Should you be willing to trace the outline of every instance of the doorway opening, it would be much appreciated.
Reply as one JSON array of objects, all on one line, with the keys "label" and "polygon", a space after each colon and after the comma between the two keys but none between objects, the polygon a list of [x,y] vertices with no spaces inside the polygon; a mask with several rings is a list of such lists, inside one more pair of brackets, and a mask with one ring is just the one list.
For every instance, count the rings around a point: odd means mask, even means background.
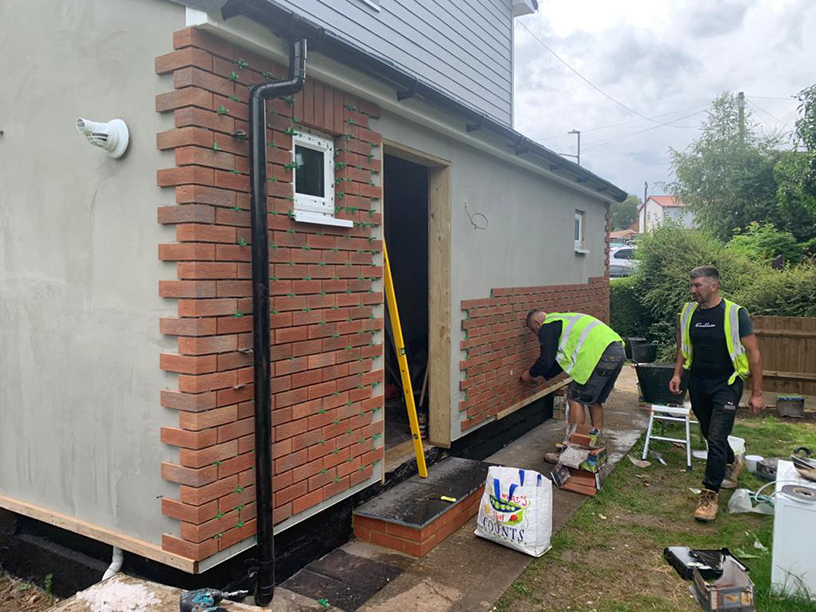
[{"label": "doorway opening", "polygon": [[[428,373],[429,353],[429,167],[386,153],[384,157],[384,235],[388,251],[392,275],[421,433],[423,438],[427,437],[429,394]],[[412,440],[390,317],[386,311],[385,354],[385,446],[386,450],[408,443]]]}]

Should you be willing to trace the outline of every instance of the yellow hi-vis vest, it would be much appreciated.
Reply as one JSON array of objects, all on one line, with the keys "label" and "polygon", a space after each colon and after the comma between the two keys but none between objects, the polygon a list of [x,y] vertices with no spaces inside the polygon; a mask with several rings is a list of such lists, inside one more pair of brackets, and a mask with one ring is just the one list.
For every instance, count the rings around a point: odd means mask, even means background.
[{"label": "yellow hi-vis vest", "polygon": [[622,342],[620,336],[609,327],[599,320],[589,315],[577,313],[549,313],[545,319],[544,324],[557,321],[562,321],[562,331],[557,349],[556,360],[560,367],[578,384],[585,384],[600,360],[601,356],[608,346],[614,342]]},{"label": "yellow hi-vis vest", "polygon": [[[724,298],[725,307],[724,330],[728,352],[734,368],[734,372],[727,383],[732,384],[738,376],[744,380],[749,373],[749,362],[747,353],[741,341],[739,326],[739,305]],[[692,316],[698,306],[697,302],[689,302],[684,306],[681,316],[681,350],[684,361],[684,368],[688,370],[691,366],[693,358],[693,348],[690,335]]]}]

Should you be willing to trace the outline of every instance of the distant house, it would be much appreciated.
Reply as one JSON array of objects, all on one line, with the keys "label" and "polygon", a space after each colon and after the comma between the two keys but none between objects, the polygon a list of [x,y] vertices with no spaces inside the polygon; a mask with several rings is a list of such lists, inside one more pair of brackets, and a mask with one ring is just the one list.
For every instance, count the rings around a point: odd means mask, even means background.
[{"label": "distant house", "polygon": [[680,222],[684,227],[692,227],[694,223],[694,214],[685,204],[672,195],[656,195],[648,197],[638,210],[638,224],[640,233],[644,233],[653,229],[669,219],[673,219]]},{"label": "distant house", "polygon": [[630,228],[625,230],[615,231],[610,233],[610,246],[612,247],[625,245],[633,239],[638,233],[638,231],[634,229]]}]

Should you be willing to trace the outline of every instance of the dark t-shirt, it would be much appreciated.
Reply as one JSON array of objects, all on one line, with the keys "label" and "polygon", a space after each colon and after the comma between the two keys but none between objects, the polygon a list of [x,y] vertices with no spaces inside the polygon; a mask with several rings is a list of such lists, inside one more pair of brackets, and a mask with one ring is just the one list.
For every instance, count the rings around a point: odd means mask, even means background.
[{"label": "dark t-shirt", "polygon": [[529,370],[529,372],[533,377],[542,376],[548,379],[555,377],[563,371],[556,361],[557,349],[563,327],[562,321],[558,320],[542,325],[539,330],[538,335],[540,347],[540,356]]},{"label": "dark t-shirt", "polygon": [[[721,301],[717,306],[707,309],[697,308],[692,316],[690,332],[690,337],[693,350],[693,356],[691,371],[697,377],[708,378],[729,377],[733,372],[733,366],[729,355],[724,331],[725,313],[725,302]],[[738,311],[739,323],[739,332],[741,338],[754,333],[751,320],[747,312],[743,307]]]}]

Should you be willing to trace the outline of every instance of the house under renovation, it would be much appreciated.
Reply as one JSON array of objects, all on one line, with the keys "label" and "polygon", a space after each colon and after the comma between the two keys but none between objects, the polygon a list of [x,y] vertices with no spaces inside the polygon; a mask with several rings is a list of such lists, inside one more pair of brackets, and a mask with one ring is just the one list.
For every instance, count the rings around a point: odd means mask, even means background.
[{"label": "house under renovation", "polygon": [[608,206],[625,192],[513,130],[513,19],[536,9],[535,0],[308,0],[78,0],[66,3],[32,0],[5,6],[7,29],[0,65],[8,86],[0,89],[0,313],[0,506],[193,574],[203,572],[253,546],[258,538],[282,532],[384,479],[389,453],[411,444],[383,287],[383,248],[387,244],[420,416],[431,446],[448,448],[546,395],[549,389],[522,384],[518,376],[537,356],[537,341],[523,326],[531,307],[583,311],[608,320]]}]

